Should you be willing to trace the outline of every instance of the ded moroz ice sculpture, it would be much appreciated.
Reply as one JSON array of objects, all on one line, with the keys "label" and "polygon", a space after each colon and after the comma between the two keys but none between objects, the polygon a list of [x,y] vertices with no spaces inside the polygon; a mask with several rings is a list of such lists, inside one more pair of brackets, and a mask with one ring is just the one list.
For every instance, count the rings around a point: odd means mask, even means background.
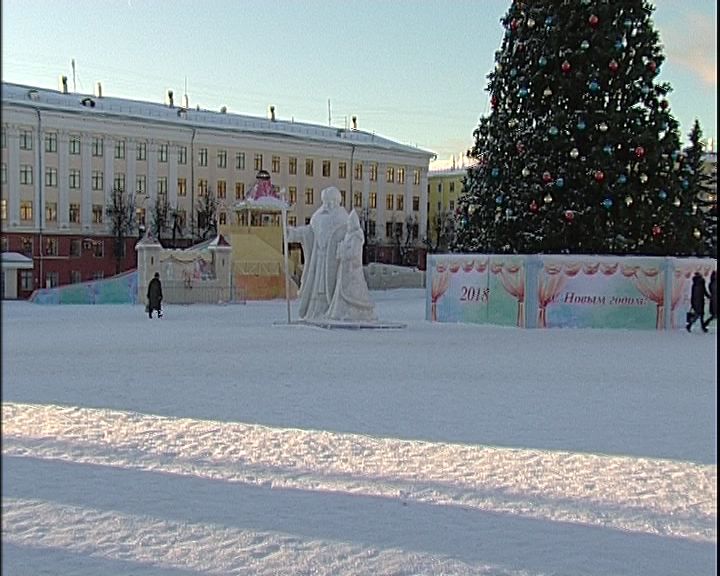
[{"label": "ded moroz ice sculpture", "polygon": [[299,315],[302,320],[313,320],[326,318],[335,289],[338,271],[337,249],[345,234],[348,214],[340,205],[341,197],[339,190],[333,186],[322,190],[321,195],[322,206],[312,215],[309,225],[288,228],[287,239],[292,242],[300,242],[304,255],[305,262],[301,277]]}]

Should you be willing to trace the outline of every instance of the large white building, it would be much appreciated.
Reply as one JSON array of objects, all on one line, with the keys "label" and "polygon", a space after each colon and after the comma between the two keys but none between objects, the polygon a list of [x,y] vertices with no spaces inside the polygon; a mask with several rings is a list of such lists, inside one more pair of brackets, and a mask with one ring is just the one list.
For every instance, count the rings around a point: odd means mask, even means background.
[{"label": "large white building", "polygon": [[[176,217],[175,242],[181,246],[191,244],[199,238],[198,212],[206,195],[216,199],[218,224],[234,224],[239,215],[233,207],[253,184],[259,170],[268,171],[276,188],[285,189],[292,207],[287,217],[290,225],[305,224],[320,204],[320,190],[332,184],[341,190],[346,208],[358,210],[376,261],[394,261],[400,243],[421,252],[426,234],[428,173],[432,152],[404,145],[356,128],[342,129],[279,119],[271,106],[267,119],[189,107],[186,98],[179,104],[168,91],[164,102],[143,102],[103,95],[99,83],[95,95],[70,93],[63,77],[58,91],[2,82],[2,251],[24,254],[33,259],[33,270],[18,270],[18,297],[26,297],[34,288],[86,281],[113,274],[117,271],[110,223],[105,211],[115,189],[135,197],[138,229],[152,226],[152,215],[158,205],[167,205]],[[134,237],[123,248],[122,270],[135,267]]]}]

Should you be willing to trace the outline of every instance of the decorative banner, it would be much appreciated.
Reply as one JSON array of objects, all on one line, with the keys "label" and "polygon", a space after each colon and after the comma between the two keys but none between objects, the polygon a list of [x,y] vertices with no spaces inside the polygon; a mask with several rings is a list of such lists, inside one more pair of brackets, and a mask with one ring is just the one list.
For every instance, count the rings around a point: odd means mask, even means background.
[{"label": "decorative banner", "polygon": [[691,258],[585,256],[581,255],[487,255],[436,254],[428,256],[426,318],[431,321],[480,323],[533,328],[590,328],[661,329],[684,327],[685,314],[689,308],[691,276],[698,270],[708,280],[710,273],[716,269],[716,260]]}]

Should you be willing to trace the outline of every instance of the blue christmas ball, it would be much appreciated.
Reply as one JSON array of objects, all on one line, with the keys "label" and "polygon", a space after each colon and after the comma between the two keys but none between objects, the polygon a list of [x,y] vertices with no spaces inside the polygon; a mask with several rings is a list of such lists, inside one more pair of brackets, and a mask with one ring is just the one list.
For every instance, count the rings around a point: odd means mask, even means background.
[{"label": "blue christmas ball", "polygon": [[580,49],[586,50],[588,49],[590,45],[588,41],[587,40],[583,40],[580,46],[582,48]]},{"label": "blue christmas ball", "polygon": [[501,204],[503,200],[503,196],[501,195],[497,195],[495,199],[496,204]]},{"label": "blue christmas ball", "polygon": [[491,174],[493,177],[497,177],[499,174],[499,169],[495,167],[495,168],[492,169]]},{"label": "blue christmas ball", "polygon": [[546,66],[547,62],[547,59],[543,56],[541,56],[538,61],[538,64],[542,67]]},{"label": "blue christmas ball", "polygon": [[555,184],[557,188],[562,188],[564,185],[564,179],[561,177],[560,177],[556,179]]},{"label": "blue christmas ball", "polygon": [[665,190],[660,190],[658,193],[658,197],[662,200],[664,200],[667,198],[667,194]]},{"label": "blue christmas ball", "polygon": [[612,199],[610,198],[605,198],[602,204],[604,208],[608,209],[612,207],[613,203]]},{"label": "blue christmas ball", "polygon": [[606,154],[611,155],[613,151],[613,149],[611,145],[605,145],[603,149]]},{"label": "blue christmas ball", "polygon": [[552,26],[553,22],[553,20],[551,16],[548,16],[545,20],[545,25],[548,27]]},{"label": "blue christmas ball", "polygon": [[594,92],[598,91],[600,87],[597,81],[594,80],[590,82],[589,87],[590,91]]},{"label": "blue christmas ball", "polygon": [[579,130],[583,130],[586,128],[586,124],[583,120],[579,120],[577,123],[577,127]]},{"label": "blue christmas ball", "polygon": [[518,94],[519,97],[526,97],[528,94],[528,89],[524,87],[519,89]]},{"label": "blue christmas ball", "polygon": [[682,188],[686,190],[689,188],[689,181],[687,180],[683,180],[681,183]]},{"label": "blue christmas ball", "polygon": [[548,131],[551,136],[555,136],[557,135],[559,131],[557,127],[553,126],[551,126]]},{"label": "blue christmas ball", "polygon": [[624,174],[620,174],[617,181],[620,184],[624,184],[627,182],[627,178]]},{"label": "blue christmas ball", "polygon": [[621,50],[624,48],[624,44],[622,40],[620,40],[620,39],[616,41],[614,46],[617,51]]}]

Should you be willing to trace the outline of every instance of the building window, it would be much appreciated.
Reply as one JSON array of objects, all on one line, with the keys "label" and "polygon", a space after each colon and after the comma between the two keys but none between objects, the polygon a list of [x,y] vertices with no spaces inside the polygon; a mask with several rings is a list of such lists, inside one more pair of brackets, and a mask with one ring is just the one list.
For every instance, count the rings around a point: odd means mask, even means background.
[{"label": "building window", "polygon": [[159,177],[157,180],[157,194],[160,195],[166,196],[168,191],[168,184],[167,177]]},{"label": "building window", "polygon": [[263,155],[261,154],[255,154],[254,159],[254,168],[256,172],[257,172],[263,169]]},{"label": "building window", "polygon": [[398,194],[396,200],[396,210],[401,211],[405,210],[404,209],[404,197],[402,194]]},{"label": "building window", "polygon": [[293,205],[297,203],[297,188],[294,186],[290,186],[289,189],[289,202],[292,206]]},{"label": "building window", "polygon": [[398,168],[397,173],[397,181],[400,185],[405,183],[405,172],[404,168]]},{"label": "building window", "polygon": [[449,209],[452,213],[455,209],[455,202],[454,200],[450,200],[449,203]]},{"label": "building window", "polygon": [[103,139],[99,137],[92,137],[92,144],[91,148],[92,152],[92,156],[97,157],[103,157]]},{"label": "building window", "polygon": [[357,180],[362,180],[363,174],[363,167],[362,163],[355,163],[354,168],[354,179]]},{"label": "building window", "polygon": [[21,270],[20,277],[21,290],[25,291],[29,291],[33,290],[34,286],[33,277],[33,270]]},{"label": "building window", "polygon": [[29,185],[33,184],[33,169],[32,165],[22,165],[20,169],[20,184],[24,184]]},{"label": "building window", "polygon": [[236,182],[235,187],[235,196],[236,200],[240,200],[244,199],[245,193],[245,187],[244,183],[240,182]]},{"label": "building window", "polygon": [[50,238],[45,238],[45,255],[50,256],[58,256],[58,242],[57,238]]},{"label": "building window", "polygon": [[7,183],[7,164],[3,162],[0,168],[0,180],[3,184]]},{"label": "building window", "polygon": [[377,181],[378,166],[377,163],[372,163],[370,166],[370,180],[374,182],[375,181]]},{"label": "building window", "polygon": [[126,153],[126,144],[124,140],[119,140],[115,142],[114,149],[114,159],[125,159]]},{"label": "building window", "polygon": [[220,168],[227,168],[227,151],[225,150],[218,150],[217,153],[217,167]]},{"label": "building window", "polygon": [[345,207],[346,205],[346,197],[347,195],[345,190],[340,190],[341,198],[341,206]]},{"label": "building window", "polygon": [[57,203],[53,202],[47,202],[45,206],[45,217],[46,221],[51,222],[57,222]]},{"label": "building window", "polygon": [[145,161],[147,158],[147,146],[146,142],[138,142],[136,149],[136,161]]},{"label": "building window", "polygon": [[59,272],[47,272],[45,278],[45,288],[53,288],[58,286],[59,282]]},{"label": "building window", "polygon": [[168,144],[159,144],[158,149],[158,162],[165,163],[169,162],[168,161]]},{"label": "building window", "polygon": [[69,221],[72,223],[80,223],[80,205],[77,203],[71,203],[69,206]]},{"label": "building window", "polygon": [[331,169],[331,162],[325,159],[322,163],[322,176],[325,177],[330,177]]},{"label": "building window", "polygon": [[386,170],[386,182],[391,183],[393,183],[395,179],[395,175],[394,168],[389,166]]},{"label": "building window", "polygon": [[[93,280],[102,280],[104,277],[104,273],[101,269],[100,271],[97,271],[93,272]],[[98,256],[98,255],[96,253],[95,255]],[[99,257],[103,257],[101,256],[99,256]]]},{"label": "building window", "polygon": [[[104,256],[104,241],[100,240],[93,243],[93,255],[97,258],[103,258]],[[99,273],[101,274],[100,278],[102,278],[102,272]]]},{"label": "building window", "polygon": [[306,159],[305,164],[305,175],[308,176],[312,177],[314,173],[314,161],[311,159]]},{"label": "building window", "polygon": [[26,256],[31,257],[33,256],[33,238],[23,237],[21,240],[21,253]]},{"label": "building window", "polygon": [[92,173],[92,190],[103,190],[104,177],[103,172],[95,170]]},{"label": "building window", "polygon": [[103,205],[92,204],[92,219],[93,223],[97,224],[101,224],[103,220]]},{"label": "building window", "polygon": [[136,208],[136,222],[138,226],[144,226],[146,222],[146,212],[145,208]]},{"label": "building window", "polygon": [[186,165],[187,163],[187,147],[183,146],[179,146],[177,150],[178,150],[178,164],[182,165]]},{"label": "building window", "polygon": [[219,215],[219,224],[222,225],[226,225],[227,223],[227,216],[226,212],[222,211]]},{"label": "building window", "polygon": [[415,169],[413,173],[413,181],[414,185],[419,185],[420,183],[420,170],[416,169]]},{"label": "building window", "polygon": [[183,196],[183,197],[187,195],[187,179],[185,178],[178,178],[177,183],[177,195],[179,196]]},{"label": "building window", "polygon": [[71,136],[69,142],[69,155],[80,155],[81,146],[81,142],[79,136]]},{"label": "building window", "polygon": [[33,150],[32,141],[32,132],[27,130],[21,130],[19,134],[19,148],[22,150]]},{"label": "building window", "polygon": [[439,182],[437,188],[437,192],[441,194],[442,194],[442,188],[443,190],[442,182]]},{"label": "building window", "polygon": [[57,153],[57,132],[45,133],[45,152],[50,153]]},{"label": "building window", "polygon": [[80,169],[70,169],[69,174],[69,189],[80,189]]},{"label": "building window", "polygon": [[452,193],[455,191],[455,182],[453,181],[449,183],[449,192]]},{"label": "building window", "polygon": [[70,244],[70,257],[80,257],[82,252],[81,251],[81,239],[71,239]]},{"label": "building window", "polygon": [[346,179],[347,177],[347,163],[345,162],[339,162],[338,167],[338,178],[342,179]]},{"label": "building window", "polygon": [[81,272],[76,270],[71,270],[70,275],[70,283],[72,284],[76,284],[81,282],[82,281],[81,276]]},{"label": "building window", "polygon": [[288,174],[292,174],[293,175],[297,174],[297,158],[295,158],[291,157],[288,161]]},{"label": "building window", "polygon": [[136,185],[135,190],[138,195],[146,195],[146,175],[141,175],[136,177]]},{"label": "building window", "polygon": [[386,202],[385,209],[389,211],[392,211],[394,206],[394,198],[393,194],[388,194],[386,197]]},{"label": "building window", "polygon": [[125,174],[121,173],[118,173],[114,175],[113,189],[120,192],[125,192]]},{"label": "building window", "polygon": [[416,212],[419,211],[419,204],[420,200],[419,196],[413,196],[412,205],[412,210]]},{"label": "building window", "polygon": [[226,198],[226,181],[224,180],[218,180],[217,183],[217,197],[218,199],[222,199]]},{"label": "building window", "polygon": [[377,193],[374,192],[370,194],[369,201],[369,208],[374,209],[378,208],[377,207]]},{"label": "building window", "polygon": [[25,201],[21,201],[20,206],[20,216],[22,220],[32,220],[33,216],[33,205],[32,201],[27,200]]},{"label": "building window", "polygon": [[362,193],[360,192],[354,192],[353,195],[353,206],[356,208],[361,208],[362,206]]},{"label": "building window", "polygon": [[45,186],[50,187],[57,187],[58,183],[57,182],[58,174],[56,168],[46,168],[45,179]]},{"label": "building window", "polygon": [[241,152],[237,152],[235,156],[235,168],[238,170],[245,170],[245,153]]},{"label": "building window", "polygon": [[[7,201],[6,199],[2,199],[1,201],[0,199],[0,215],[2,220],[7,220]],[[3,241],[4,240],[8,239],[5,237],[3,237]]]},{"label": "building window", "polygon": [[314,192],[313,188],[306,188],[305,193],[305,205],[311,206],[314,202]]},{"label": "building window", "polygon": [[280,157],[273,154],[272,159],[272,172],[275,173],[279,173],[280,171]]},{"label": "building window", "polygon": [[297,217],[293,215],[288,215],[288,222],[287,222],[289,226],[293,227],[297,225]]},{"label": "building window", "polygon": [[206,196],[208,192],[208,183],[207,179],[202,179],[202,178],[198,180],[198,192],[199,196]]}]

